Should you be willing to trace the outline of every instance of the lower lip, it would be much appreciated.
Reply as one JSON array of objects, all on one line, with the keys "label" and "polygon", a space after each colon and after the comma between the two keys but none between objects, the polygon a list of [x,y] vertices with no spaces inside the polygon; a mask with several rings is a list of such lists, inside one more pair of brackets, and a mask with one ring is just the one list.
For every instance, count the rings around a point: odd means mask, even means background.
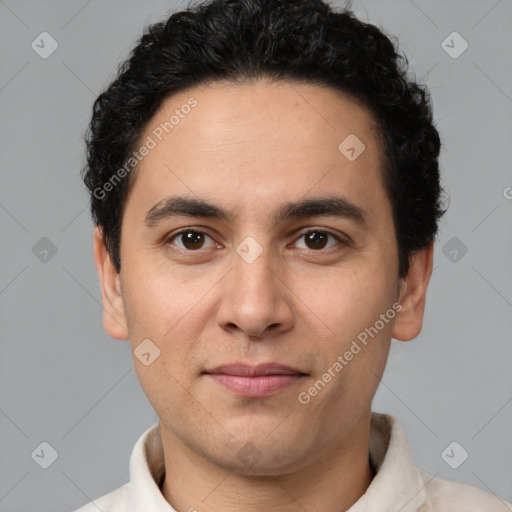
[{"label": "lower lip", "polygon": [[290,375],[273,375],[248,377],[223,374],[206,374],[215,381],[240,396],[247,397],[262,397],[274,395],[300,381],[303,376],[298,374]]}]

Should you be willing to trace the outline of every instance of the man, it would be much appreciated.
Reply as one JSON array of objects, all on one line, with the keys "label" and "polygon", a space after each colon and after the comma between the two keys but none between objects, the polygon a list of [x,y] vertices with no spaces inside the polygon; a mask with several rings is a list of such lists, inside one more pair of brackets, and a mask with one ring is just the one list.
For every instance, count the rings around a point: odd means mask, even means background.
[{"label": "man", "polygon": [[292,511],[411,512],[512,510],[504,501],[477,488],[433,478],[415,467],[405,435],[394,417],[371,412],[371,403],[386,364],[391,338],[407,342],[420,333],[438,223],[442,213],[438,163],[440,143],[425,90],[409,80],[393,45],[376,27],[358,21],[349,11],[336,12],[320,0],[212,0],[150,27],[107,90],[97,99],[87,141],[88,159],[83,178],[91,193],[95,259],[102,287],[105,329],[111,337],[131,341],[138,380],[160,419],[138,440],[131,458],[131,482],[81,508],[79,512]]}]

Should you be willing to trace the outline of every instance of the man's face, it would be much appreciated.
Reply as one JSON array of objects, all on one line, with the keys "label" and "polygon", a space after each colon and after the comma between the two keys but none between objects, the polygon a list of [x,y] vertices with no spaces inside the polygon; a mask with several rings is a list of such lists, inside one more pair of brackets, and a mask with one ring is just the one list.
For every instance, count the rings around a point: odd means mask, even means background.
[{"label": "man's face", "polygon": [[[395,321],[392,306],[399,299],[398,260],[391,206],[381,180],[381,157],[369,112],[354,101],[330,89],[303,84],[258,82],[244,85],[220,84],[194,88],[169,98],[147,126],[141,144],[150,136],[156,144],[142,160],[125,207],[122,225],[120,288],[124,313],[133,351],[147,338],[158,347],[160,354],[147,366],[134,356],[134,363],[142,387],[160,419],[163,439],[176,439],[211,462],[242,472],[276,474],[300,468],[335,447],[340,449],[368,422],[371,402],[384,368]],[[204,373],[222,365],[256,365],[275,362],[296,369],[296,375],[265,377],[228,377]],[[199,215],[173,215],[169,200],[178,197],[210,203],[228,214],[227,218]],[[283,209],[297,202],[327,199],[342,200],[356,207],[326,214],[320,203],[300,212]],[[157,130],[177,112],[182,113],[171,132]],[[363,345],[361,333],[373,326],[374,330]],[[247,465],[246,451],[252,452],[254,465]],[[192,96],[198,105],[182,109]],[[354,134],[366,147],[355,145]],[[339,371],[339,355],[345,362]],[[347,361],[346,351],[354,355]]]}]

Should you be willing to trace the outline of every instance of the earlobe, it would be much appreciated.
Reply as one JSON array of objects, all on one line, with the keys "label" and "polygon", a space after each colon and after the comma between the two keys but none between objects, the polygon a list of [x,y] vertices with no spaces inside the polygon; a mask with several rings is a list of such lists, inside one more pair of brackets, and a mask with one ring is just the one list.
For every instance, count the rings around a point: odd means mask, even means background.
[{"label": "earlobe", "polygon": [[109,336],[119,340],[126,340],[130,338],[128,332],[120,283],[120,277],[110,257],[105,244],[101,228],[96,227],[94,231],[94,257],[97,271],[99,276],[102,293],[103,315],[103,321],[105,330]]},{"label": "earlobe", "polygon": [[432,270],[433,262],[433,249],[434,243],[432,242],[426,247],[418,251],[412,255],[409,270],[400,291],[399,301],[402,307],[402,309],[397,316],[394,326],[392,336],[395,340],[406,341],[414,339],[421,331],[426,300],[426,294]]}]

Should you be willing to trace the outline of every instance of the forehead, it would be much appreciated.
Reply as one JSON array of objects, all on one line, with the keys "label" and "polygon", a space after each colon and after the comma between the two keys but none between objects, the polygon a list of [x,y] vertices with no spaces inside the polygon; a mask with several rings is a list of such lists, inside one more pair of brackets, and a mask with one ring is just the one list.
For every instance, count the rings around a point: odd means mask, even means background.
[{"label": "forehead", "polygon": [[[373,139],[378,133],[373,115],[362,103],[349,95],[331,88],[303,82],[271,81],[263,80],[234,84],[230,82],[216,82],[192,88],[174,95],[166,99],[145,129],[145,135],[153,134],[159,141],[168,135],[176,138],[193,136],[204,149],[217,149],[225,145],[251,141],[247,137],[253,137],[252,142],[267,143],[288,143],[295,146],[299,143],[314,147],[320,142],[334,143],[355,131],[372,146]],[[188,105],[192,102],[196,104],[192,109]]]},{"label": "forehead", "polygon": [[[236,209],[241,207],[236,200],[243,197],[248,207],[264,191],[260,201],[260,211],[266,199],[270,205],[279,196],[284,200],[297,199],[310,191],[316,196],[331,192],[333,187],[351,194],[353,199],[369,203],[372,190],[376,200],[382,200],[381,155],[374,118],[366,107],[347,95],[330,88],[299,82],[270,82],[260,81],[242,84],[219,82],[192,88],[167,98],[147,125],[141,138],[142,143],[151,139],[153,147],[140,162],[136,171],[132,193],[151,205],[171,194],[185,193],[212,199],[221,196]],[[276,197],[268,193],[271,189],[276,190]]]}]

